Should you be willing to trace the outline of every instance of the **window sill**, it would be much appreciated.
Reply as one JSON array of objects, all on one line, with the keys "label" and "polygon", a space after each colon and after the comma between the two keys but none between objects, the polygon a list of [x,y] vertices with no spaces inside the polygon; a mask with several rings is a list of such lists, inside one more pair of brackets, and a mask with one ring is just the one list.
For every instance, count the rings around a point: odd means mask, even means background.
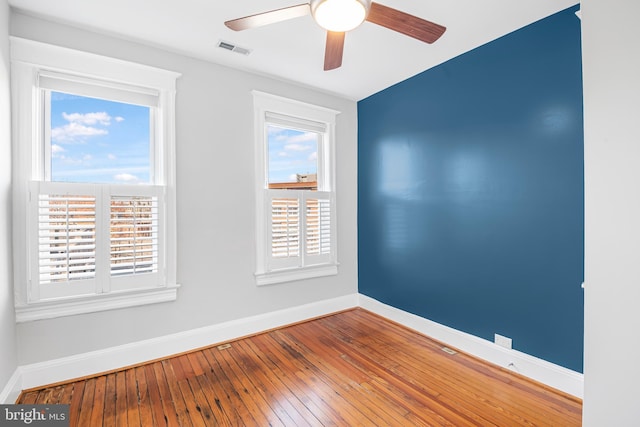
[{"label": "window sill", "polygon": [[114,292],[107,294],[103,294],[53,300],[39,302],[26,305],[16,306],[16,322],[19,323],[65,316],[90,313],[150,304],[173,301],[177,300],[177,292],[179,285],[167,286],[169,287],[147,289],[131,291]]},{"label": "window sill", "polygon": [[327,265],[315,266],[288,269],[259,273],[255,273],[257,286],[261,286],[287,282],[307,279],[328,276],[337,275],[338,271],[338,264],[331,264]]}]

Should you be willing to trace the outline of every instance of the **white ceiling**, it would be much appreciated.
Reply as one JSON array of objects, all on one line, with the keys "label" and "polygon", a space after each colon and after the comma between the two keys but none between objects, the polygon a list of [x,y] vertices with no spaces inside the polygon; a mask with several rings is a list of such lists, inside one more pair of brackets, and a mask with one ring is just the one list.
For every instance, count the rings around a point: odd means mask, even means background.
[{"label": "white ceiling", "polygon": [[[235,32],[225,27],[224,21],[269,10],[303,3],[304,0],[39,0],[8,0],[11,6],[23,12],[148,44],[209,61],[298,83],[355,100],[359,100],[499,37],[575,4],[577,0],[380,0],[379,3],[445,26],[447,30],[439,40],[430,45],[367,22],[346,35],[343,67],[327,72],[323,71],[325,32],[308,16],[241,32]],[[216,47],[220,39],[252,50],[251,55],[245,56]]]}]

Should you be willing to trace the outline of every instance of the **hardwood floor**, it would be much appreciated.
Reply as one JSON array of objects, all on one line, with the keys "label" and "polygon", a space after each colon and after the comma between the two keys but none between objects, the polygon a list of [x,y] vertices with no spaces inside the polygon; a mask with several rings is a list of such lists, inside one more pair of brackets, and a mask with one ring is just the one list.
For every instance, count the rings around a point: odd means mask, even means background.
[{"label": "hardwood floor", "polygon": [[70,403],[71,426],[267,426],[581,426],[581,401],[461,353],[447,354],[441,344],[362,309],[355,309],[322,318],[216,346],[102,375],[21,393],[18,403]]}]

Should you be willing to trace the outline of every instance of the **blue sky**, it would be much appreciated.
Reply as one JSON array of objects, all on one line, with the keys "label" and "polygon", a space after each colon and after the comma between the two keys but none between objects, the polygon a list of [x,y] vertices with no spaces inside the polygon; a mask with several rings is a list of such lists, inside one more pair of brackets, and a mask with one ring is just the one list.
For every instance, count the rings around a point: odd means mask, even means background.
[{"label": "blue sky", "polygon": [[318,134],[314,132],[309,132],[269,125],[268,128],[268,153],[269,157],[268,168],[269,183],[296,182],[296,174],[313,174],[317,173],[317,164]]},{"label": "blue sky", "polygon": [[150,125],[150,114],[149,107],[140,106],[56,92],[51,93],[51,181],[109,183],[148,183],[150,179],[150,149],[149,145]]}]

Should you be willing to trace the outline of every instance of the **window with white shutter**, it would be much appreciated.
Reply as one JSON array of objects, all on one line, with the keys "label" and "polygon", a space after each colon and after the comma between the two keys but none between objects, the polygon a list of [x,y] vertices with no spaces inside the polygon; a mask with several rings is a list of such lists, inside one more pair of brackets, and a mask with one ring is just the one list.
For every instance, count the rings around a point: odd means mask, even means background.
[{"label": "window with white shutter", "polygon": [[16,319],[23,321],[173,300],[176,296],[175,253],[175,168],[174,105],[176,73],[12,37],[12,91],[15,113],[14,145],[17,161],[14,197],[17,222],[14,238],[16,282]]},{"label": "window with white shutter", "polygon": [[337,247],[335,216],[336,206],[335,200],[333,148],[336,111],[259,92],[254,92],[256,132],[256,192],[258,201],[256,214],[257,246],[257,259],[256,278],[259,285],[337,274]]}]

